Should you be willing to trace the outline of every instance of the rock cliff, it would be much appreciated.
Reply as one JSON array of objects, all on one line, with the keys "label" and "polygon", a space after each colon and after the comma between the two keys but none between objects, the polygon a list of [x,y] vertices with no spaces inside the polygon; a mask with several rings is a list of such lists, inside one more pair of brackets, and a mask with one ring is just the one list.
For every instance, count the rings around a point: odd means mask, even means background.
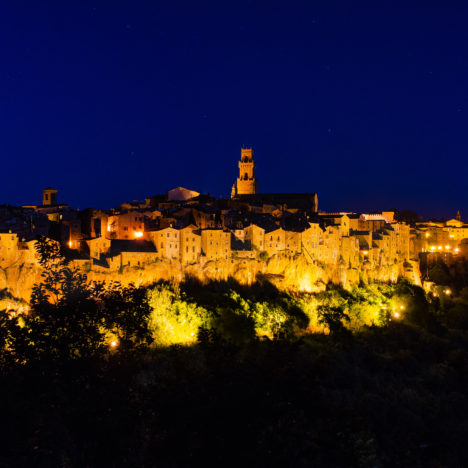
[{"label": "rock cliff", "polygon": [[[339,284],[346,288],[361,281],[368,282],[374,281],[395,282],[400,277],[405,277],[413,283],[420,285],[419,262],[407,262],[389,265],[373,265],[364,262],[354,269],[342,264],[325,265],[309,261],[303,254],[277,254],[265,261],[250,258],[209,261],[186,266],[175,260],[165,260],[139,267],[124,267],[117,271],[95,266],[87,273],[89,281],[120,282],[125,285],[132,283],[139,286],[151,284],[160,280],[180,282],[187,276],[194,277],[203,282],[233,278],[241,284],[251,284],[260,276],[274,283],[279,289],[300,292],[318,292],[325,289],[328,283]],[[16,298],[29,302],[34,284],[41,281],[41,269],[38,264],[26,262],[17,262],[0,269],[0,291],[6,291]]]}]

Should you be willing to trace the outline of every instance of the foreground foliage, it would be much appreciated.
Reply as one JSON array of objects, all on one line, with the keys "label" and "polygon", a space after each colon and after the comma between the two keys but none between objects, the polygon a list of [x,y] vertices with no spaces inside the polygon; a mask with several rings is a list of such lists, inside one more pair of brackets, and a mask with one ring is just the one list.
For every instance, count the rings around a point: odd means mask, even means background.
[{"label": "foreground foliage", "polygon": [[418,467],[467,466],[468,456],[463,444],[468,427],[464,416],[468,409],[468,296],[462,288],[450,297],[426,295],[423,290],[408,283],[359,285],[349,291],[333,286],[323,293],[294,295],[279,291],[265,281],[248,288],[229,281],[202,286],[194,279],[178,286],[160,283],[148,289],[88,283],[85,276],[68,269],[56,246],[40,242],[46,268],[42,283],[35,288],[29,314],[0,313],[0,378],[3,436],[0,440],[0,466],[217,466]]}]

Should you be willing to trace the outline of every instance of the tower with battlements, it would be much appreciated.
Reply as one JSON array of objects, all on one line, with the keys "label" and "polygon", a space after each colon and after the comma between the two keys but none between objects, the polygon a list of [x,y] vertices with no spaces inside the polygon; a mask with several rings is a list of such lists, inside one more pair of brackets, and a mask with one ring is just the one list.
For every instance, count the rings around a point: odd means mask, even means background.
[{"label": "tower with battlements", "polygon": [[233,198],[239,195],[255,195],[257,192],[257,181],[255,177],[255,163],[253,159],[253,148],[241,148],[241,158],[238,164],[239,168],[239,176],[232,187],[231,198]]}]

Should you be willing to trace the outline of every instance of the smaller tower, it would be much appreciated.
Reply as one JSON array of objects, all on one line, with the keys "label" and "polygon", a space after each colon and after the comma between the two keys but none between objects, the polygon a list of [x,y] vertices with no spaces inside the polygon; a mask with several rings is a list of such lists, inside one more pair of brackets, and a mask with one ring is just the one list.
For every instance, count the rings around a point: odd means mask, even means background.
[{"label": "smaller tower", "polygon": [[461,217],[459,209],[457,212],[456,219],[459,221],[461,221]]},{"label": "smaller tower", "polygon": [[53,187],[48,187],[43,190],[43,205],[46,206],[56,205],[57,203],[57,189],[51,188]]},{"label": "smaller tower", "polygon": [[253,148],[241,148],[241,158],[238,164],[239,168],[239,176],[232,188],[231,199],[239,195],[252,195],[257,193],[257,181],[255,177],[255,163],[253,157]]}]

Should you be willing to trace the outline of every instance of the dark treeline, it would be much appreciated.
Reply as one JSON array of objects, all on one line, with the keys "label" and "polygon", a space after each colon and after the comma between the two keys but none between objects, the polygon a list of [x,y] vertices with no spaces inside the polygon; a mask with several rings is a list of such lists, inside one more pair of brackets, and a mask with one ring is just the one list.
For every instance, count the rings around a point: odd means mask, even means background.
[{"label": "dark treeline", "polygon": [[290,295],[262,279],[250,288],[232,282],[201,285],[193,279],[179,286],[163,284],[142,288],[87,283],[84,276],[69,269],[55,246],[42,241],[38,244],[45,270],[43,282],[35,287],[28,314],[4,311],[0,316],[2,436],[0,440],[0,466],[78,467],[111,466],[218,466],[417,467],[468,466],[468,454],[463,445],[467,431],[468,327],[468,291],[446,283],[441,288],[454,287],[453,295],[433,296],[408,283],[359,285],[348,292],[334,286],[319,294]]}]

